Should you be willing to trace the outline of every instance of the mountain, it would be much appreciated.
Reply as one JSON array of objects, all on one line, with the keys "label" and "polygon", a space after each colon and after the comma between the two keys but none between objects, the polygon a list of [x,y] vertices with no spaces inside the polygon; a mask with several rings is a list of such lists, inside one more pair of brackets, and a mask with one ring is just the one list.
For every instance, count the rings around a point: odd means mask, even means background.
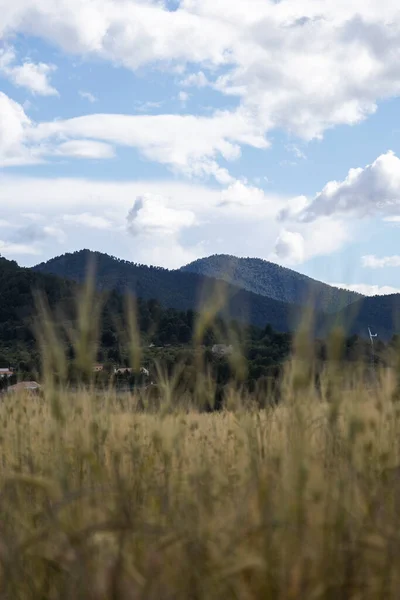
[{"label": "mountain", "polygon": [[68,303],[74,295],[76,286],[70,281],[65,281],[53,276],[36,273],[29,269],[19,267],[17,263],[0,257],[0,359],[3,363],[6,357],[12,357],[18,348],[24,355],[34,346],[35,340],[33,332],[33,326],[35,311],[34,291],[40,291],[45,294],[50,305],[54,306],[59,303]]},{"label": "mountain", "polygon": [[[29,380],[40,378],[41,360],[34,333],[41,325],[36,316],[35,291],[43,292],[53,313],[58,332],[62,335],[64,323],[71,334],[76,317],[76,294],[79,290],[79,284],[55,276],[20,267],[15,262],[0,258],[0,368],[13,367],[16,371],[14,377]],[[193,310],[181,311],[163,308],[156,300],[137,300],[138,325],[142,336],[143,345],[141,358],[145,366],[151,369],[155,360],[171,373],[178,362],[184,362],[187,368],[179,381],[186,393],[196,388],[197,354],[191,343],[197,316]],[[96,375],[97,385],[109,385],[109,374],[114,365],[129,365],[130,344],[124,308],[126,299],[119,293],[112,291],[103,294],[99,292],[94,294],[93,307],[101,300],[102,309],[98,322],[95,309],[91,313],[96,320],[93,328],[99,332],[96,360],[103,364],[103,371]],[[240,346],[246,354],[248,369],[246,383],[254,388],[256,380],[263,376],[278,377],[280,366],[290,352],[291,338],[290,333],[278,333],[271,328],[239,327],[233,324]],[[217,383],[216,401],[232,375],[232,369],[227,361],[213,355],[211,348],[214,344],[224,341],[211,327],[204,329],[201,343],[208,347],[203,356]],[[61,337],[68,360],[68,381],[73,384],[79,374],[79,363],[74,362],[74,352],[73,335]],[[134,374],[126,373],[116,378],[116,386],[132,386],[137,380]],[[0,393],[11,380],[0,378]],[[218,329],[223,330],[223,325],[220,321]],[[53,344],[50,349],[56,355]]]},{"label": "mountain", "polygon": [[[226,303],[225,310],[219,314],[263,328],[269,323],[277,332],[286,332],[294,330],[304,311],[304,307],[293,303],[293,288],[299,296],[307,297],[307,285],[316,284],[312,287],[321,303],[328,303],[336,298],[343,303],[352,299],[352,303],[331,314],[315,310],[316,333],[320,336],[324,336],[338,323],[344,325],[349,335],[356,334],[364,337],[368,337],[368,326],[375,330],[381,340],[387,340],[395,333],[400,331],[400,321],[396,320],[400,313],[400,295],[367,297],[343,291],[318,282],[289,270],[273,265],[278,270],[273,272],[283,273],[277,287],[286,298],[291,298],[291,302],[284,302],[240,288],[236,285],[220,283],[224,288]],[[83,250],[57,257],[34,267],[32,271],[50,274],[80,282],[85,280],[89,261],[94,259],[96,267],[96,285],[99,290],[114,290],[122,294],[128,290],[134,292],[136,296],[145,300],[156,299],[164,308],[173,308],[181,311],[200,310],[206,301],[212,297],[212,289],[219,285],[217,279],[183,269],[173,270],[140,265],[97,252]],[[282,287],[285,276],[292,282],[292,289],[288,292]]]},{"label": "mountain", "polygon": [[282,302],[298,304],[306,304],[311,301],[317,310],[328,313],[333,313],[362,298],[361,294],[336,288],[310,278],[295,271],[264,260],[253,258],[239,258],[228,255],[214,255],[207,258],[199,259],[181,268],[182,272],[189,272],[224,280],[251,292],[271,298]]},{"label": "mountain", "polygon": [[[23,363],[37,369],[40,361],[35,335],[35,325],[40,328],[35,301],[35,291],[43,293],[55,316],[57,325],[61,325],[66,320],[70,326],[76,319],[76,301],[79,284],[73,281],[21,267],[17,263],[0,257],[0,368]],[[138,326],[143,336],[145,344],[151,341],[156,345],[173,344],[171,345],[188,344],[192,339],[197,316],[192,310],[182,311],[164,308],[155,300],[143,300],[139,298],[137,305]],[[98,360],[123,364],[128,355],[128,349],[126,336],[125,301],[124,296],[115,291],[105,293],[97,292],[93,299],[93,304],[101,303],[102,308],[99,323],[99,347]],[[262,329],[242,328],[247,337],[255,336],[255,340],[264,335]],[[212,344],[218,341],[211,330],[204,332],[204,343]],[[274,339],[283,340],[282,344],[277,344],[281,348],[288,346],[285,334],[281,339],[277,333]],[[67,352],[71,359],[72,348],[65,339]]]},{"label": "mountain", "polygon": [[[16,262],[0,257],[0,336],[1,340],[19,338],[19,328],[24,329],[24,323],[31,321],[35,308],[34,291],[42,291],[46,296],[50,305],[54,305],[58,302],[65,301],[72,298],[76,287],[72,282],[63,280],[51,275],[47,275],[20,267]],[[21,339],[25,339],[23,334]]]},{"label": "mountain", "polygon": [[293,330],[302,315],[303,308],[297,305],[283,302],[260,295],[200,274],[176,270],[170,270],[131,263],[102,253],[82,250],[57,257],[33,267],[33,271],[51,274],[81,282],[85,281],[89,261],[94,259],[96,267],[96,285],[99,290],[114,290],[124,294],[128,289],[144,300],[157,299],[163,306],[181,310],[198,309],[213,297],[213,289],[223,287],[226,301],[222,315],[263,328],[268,323],[277,331],[285,332]]},{"label": "mountain", "polygon": [[400,294],[392,294],[383,296],[365,297],[346,307],[334,315],[330,315],[326,321],[323,329],[325,333],[334,325],[338,323],[342,325],[349,333],[364,337],[368,337],[368,326],[373,334],[378,333],[378,340],[387,341],[396,333],[400,333]]},{"label": "mountain", "polygon": [[[56,316],[57,324],[67,321],[72,324],[77,317],[76,302],[79,286],[76,282],[53,275],[21,267],[16,262],[0,257],[0,367],[23,360],[38,363],[38,350],[36,346],[35,327],[41,323],[37,321],[37,310],[34,293],[39,292],[45,297],[47,303]],[[182,314],[172,310],[166,311],[156,302],[138,301],[138,318],[140,331],[145,334],[155,329],[154,339],[161,343],[174,341],[186,342],[190,339],[191,333],[190,327],[193,320],[193,314]],[[99,325],[100,335],[100,348],[104,359],[120,361],[119,352],[120,333],[118,329],[124,321],[125,311],[125,299],[115,291],[104,294],[97,292],[92,302],[102,306]]]}]

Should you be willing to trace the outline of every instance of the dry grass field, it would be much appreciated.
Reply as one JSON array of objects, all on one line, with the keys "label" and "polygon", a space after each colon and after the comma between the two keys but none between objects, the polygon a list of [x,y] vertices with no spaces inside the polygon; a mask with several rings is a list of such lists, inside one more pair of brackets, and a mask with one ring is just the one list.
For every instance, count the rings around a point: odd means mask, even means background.
[{"label": "dry grass field", "polygon": [[[196,409],[195,399],[189,405],[178,401],[172,382],[164,378],[158,410],[138,409],[138,399],[133,395],[120,396],[111,390],[99,393],[87,384],[73,393],[62,382],[64,358],[49,319],[44,319],[40,342],[43,354],[43,396],[3,395],[0,406],[0,599],[9,600],[215,600],[226,599],[249,600],[396,600],[400,593],[400,405],[396,399],[396,367],[378,373],[376,385],[368,387],[357,370],[345,372],[339,360],[340,338],[332,338],[330,361],[317,394],[312,380],[312,359],[308,352],[306,335],[298,338],[282,384],[280,404],[264,401],[263,408],[241,389],[239,382],[233,382],[222,412],[207,414]],[[87,367],[92,336],[83,310],[76,337],[77,353]],[[59,373],[57,385],[52,373]]]},{"label": "dry grass field", "polygon": [[240,391],[231,393],[231,407],[237,399],[237,408],[210,415],[179,409],[148,413],[135,411],[135,397],[118,398],[111,391],[100,396],[87,390],[77,394],[55,389],[46,391],[43,398],[5,396],[0,405],[1,440],[0,453],[0,521],[1,599],[111,598],[122,599],[312,598],[397,599],[400,582],[400,474],[396,469],[400,462],[400,408],[393,399],[394,381],[386,371],[377,389],[368,391],[357,385],[328,402],[308,389],[287,389],[284,401],[276,407],[259,410],[241,403]]}]

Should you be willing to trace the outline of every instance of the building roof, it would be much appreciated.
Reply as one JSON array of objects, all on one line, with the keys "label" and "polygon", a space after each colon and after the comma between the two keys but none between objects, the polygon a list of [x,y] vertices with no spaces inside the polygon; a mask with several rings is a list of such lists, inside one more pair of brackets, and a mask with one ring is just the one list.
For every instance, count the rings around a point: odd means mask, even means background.
[{"label": "building roof", "polygon": [[233,346],[231,345],[220,344],[216,344],[212,346],[212,351],[231,351],[233,350]]},{"label": "building roof", "polygon": [[25,382],[20,382],[14,385],[9,387],[7,391],[10,392],[28,391],[32,391],[37,390],[41,388],[40,384],[34,381],[23,381]]}]

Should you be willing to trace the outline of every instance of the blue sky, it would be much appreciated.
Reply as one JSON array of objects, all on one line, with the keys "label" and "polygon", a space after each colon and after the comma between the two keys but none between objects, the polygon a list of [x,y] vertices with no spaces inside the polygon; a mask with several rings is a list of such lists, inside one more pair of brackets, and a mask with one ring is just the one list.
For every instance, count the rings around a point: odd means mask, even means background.
[{"label": "blue sky", "polygon": [[89,247],[134,261],[174,268],[201,257],[216,253],[261,257],[290,267],[324,281],[372,294],[400,291],[400,8],[394,0],[378,3],[374,0],[239,0],[233,4],[230,0],[31,0],[0,1],[0,254],[29,266],[65,252]]}]

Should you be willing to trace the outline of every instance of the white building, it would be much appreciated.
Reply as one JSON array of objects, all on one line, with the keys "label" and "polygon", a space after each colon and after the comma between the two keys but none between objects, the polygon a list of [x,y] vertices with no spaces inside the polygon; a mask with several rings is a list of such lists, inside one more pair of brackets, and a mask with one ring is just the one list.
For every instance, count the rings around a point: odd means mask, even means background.
[{"label": "white building", "polygon": [[26,382],[21,382],[9,387],[7,391],[9,393],[27,392],[32,393],[36,393],[40,391],[41,387],[37,382],[33,381],[24,381]]},{"label": "white building", "polygon": [[233,346],[231,345],[228,346],[223,344],[217,344],[212,347],[212,352],[214,355],[222,357],[223,356],[231,355],[233,351]]},{"label": "white building", "polygon": [[133,371],[133,369],[128,367],[121,367],[119,368],[115,368],[114,371],[115,374],[125,374],[132,373]]},{"label": "white building", "polygon": [[0,368],[0,378],[6,377],[10,377],[14,374],[12,369],[8,368]]}]

